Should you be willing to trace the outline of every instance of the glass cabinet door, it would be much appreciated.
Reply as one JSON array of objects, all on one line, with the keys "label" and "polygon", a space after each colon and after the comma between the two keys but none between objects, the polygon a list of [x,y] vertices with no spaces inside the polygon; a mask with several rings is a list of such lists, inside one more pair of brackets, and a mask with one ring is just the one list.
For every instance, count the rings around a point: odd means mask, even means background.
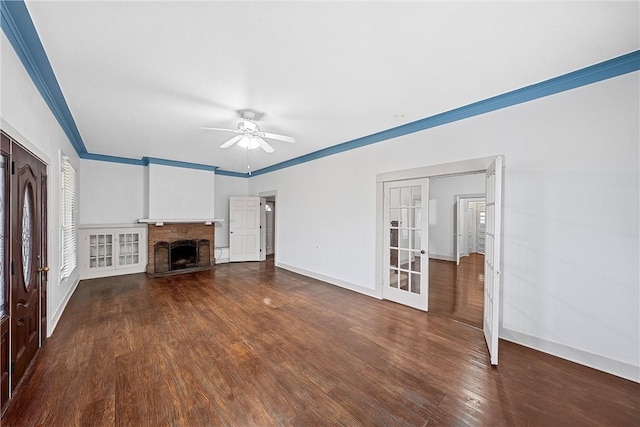
[{"label": "glass cabinet door", "polygon": [[139,233],[135,232],[131,233],[118,233],[118,265],[133,265],[139,263]]},{"label": "glass cabinet door", "polygon": [[113,234],[91,234],[89,237],[89,268],[109,268],[113,266]]}]

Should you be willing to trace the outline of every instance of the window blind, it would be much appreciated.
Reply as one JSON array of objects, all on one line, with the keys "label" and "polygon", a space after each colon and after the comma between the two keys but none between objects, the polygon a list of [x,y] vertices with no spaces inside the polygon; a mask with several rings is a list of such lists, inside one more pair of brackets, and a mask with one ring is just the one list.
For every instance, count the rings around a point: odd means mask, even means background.
[{"label": "window blind", "polygon": [[77,240],[76,207],[77,200],[76,189],[76,172],[68,157],[62,156],[61,161],[61,211],[60,215],[61,229],[61,279],[69,277],[77,265]]}]

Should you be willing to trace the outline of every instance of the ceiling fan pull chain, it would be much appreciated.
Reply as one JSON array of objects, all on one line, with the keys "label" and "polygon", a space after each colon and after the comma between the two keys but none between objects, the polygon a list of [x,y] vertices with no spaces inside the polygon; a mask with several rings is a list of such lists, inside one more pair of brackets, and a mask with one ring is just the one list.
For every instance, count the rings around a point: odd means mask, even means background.
[{"label": "ceiling fan pull chain", "polygon": [[248,175],[251,176],[251,170],[249,158],[249,146],[247,146],[246,149],[246,158],[248,171]]}]

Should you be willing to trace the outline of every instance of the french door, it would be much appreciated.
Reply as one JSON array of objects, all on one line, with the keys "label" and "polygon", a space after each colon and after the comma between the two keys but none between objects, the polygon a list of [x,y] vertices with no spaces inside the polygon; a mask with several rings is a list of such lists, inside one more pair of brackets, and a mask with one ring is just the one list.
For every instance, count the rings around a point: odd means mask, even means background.
[{"label": "french door", "polygon": [[502,208],[503,158],[499,155],[495,160],[486,170],[486,194],[485,255],[484,312],[483,331],[489,351],[492,366],[498,364],[499,304],[500,290],[501,285],[502,233]]},{"label": "french door", "polygon": [[383,298],[426,311],[428,310],[428,223],[427,212],[429,184],[428,178],[384,183],[384,267]]},{"label": "french door", "polygon": [[230,262],[245,261],[259,261],[261,245],[260,238],[260,219],[261,215],[260,202],[260,197],[230,197],[229,235],[230,251]]}]

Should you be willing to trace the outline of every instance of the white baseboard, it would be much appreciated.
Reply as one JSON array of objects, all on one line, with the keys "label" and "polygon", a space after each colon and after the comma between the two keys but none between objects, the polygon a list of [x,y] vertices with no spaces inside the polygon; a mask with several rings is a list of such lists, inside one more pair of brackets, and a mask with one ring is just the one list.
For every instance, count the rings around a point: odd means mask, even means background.
[{"label": "white baseboard", "polygon": [[455,259],[451,256],[445,255],[431,254],[430,252],[429,257],[431,259],[433,259],[445,261],[455,261]]},{"label": "white baseboard", "polygon": [[142,273],[146,272],[146,262],[145,264],[136,267],[130,268],[110,269],[106,270],[90,271],[85,270],[81,272],[80,280],[86,280],[90,279],[108,277],[125,275],[138,273]]},{"label": "white baseboard", "polygon": [[216,247],[215,246],[214,251],[215,260],[216,264],[230,263],[230,258],[229,247]]},{"label": "white baseboard", "polygon": [[315,279],[335,285],[346,289],[379,299],[383,297],[374,289],[366,288],[346,281],[321,274],[285,264],[276,261],[275,265],[280,268]]},{"label": "white baseboard", "polygon": [[620,377],[639,383],[640,383],[640,366],[635,366],[631,364],[606,357],[543,339],[508,329],[500,328],[500,338],[527,347],[565,359],[586,366]]},{"label": "white baseboard", "polygon": [[55,311],[50,319],[47,319],[47,337],[50,337],[53,333],[71,297],[75,291],[81,279],[76,278],[66,294],[63,299],[61,303]]}]

